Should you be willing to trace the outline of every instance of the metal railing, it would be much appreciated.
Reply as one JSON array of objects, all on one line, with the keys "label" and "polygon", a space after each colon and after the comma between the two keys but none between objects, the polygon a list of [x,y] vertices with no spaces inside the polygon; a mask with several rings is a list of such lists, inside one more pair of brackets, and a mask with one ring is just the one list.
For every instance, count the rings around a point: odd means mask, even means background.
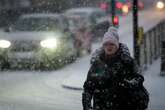
[{"label": "metal railing", "polygon": [[146,69],[151,63],[152,65],[152,62],[161,56],[162,59],[165,59],[164,56],[165,58],[165,49],[164,47],[163,49],[161,44],[163,39],[165,39],[165,19],[159,23],[155,26],[146,32],[145,31],[143,39],[140,45],[140,66],[142,69]]}]

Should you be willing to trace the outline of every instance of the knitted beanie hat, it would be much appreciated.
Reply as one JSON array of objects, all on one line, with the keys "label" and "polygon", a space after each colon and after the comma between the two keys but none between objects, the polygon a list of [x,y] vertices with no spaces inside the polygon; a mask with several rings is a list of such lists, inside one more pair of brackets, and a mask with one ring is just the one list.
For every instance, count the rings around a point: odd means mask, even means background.
[{"label": "knitted beanie hat", "polygon": [[117,28],[113,27],[110,27],[106,33],[104,35],[102,42],[103,45],[108,42],[115,44],[117,47],[118,49],[119,47],[119,37]]}]

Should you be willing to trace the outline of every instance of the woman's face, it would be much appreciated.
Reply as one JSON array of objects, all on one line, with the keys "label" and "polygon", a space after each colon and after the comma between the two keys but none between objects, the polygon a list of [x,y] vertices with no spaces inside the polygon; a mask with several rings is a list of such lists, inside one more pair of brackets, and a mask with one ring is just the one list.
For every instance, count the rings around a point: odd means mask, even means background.
[{"label": "woman's face", "polygon": [[106,55],[111,55],[115,54],[118,49],[116,45],[115,44],[110,42],[107,42],[103,44],[103,47]]}]

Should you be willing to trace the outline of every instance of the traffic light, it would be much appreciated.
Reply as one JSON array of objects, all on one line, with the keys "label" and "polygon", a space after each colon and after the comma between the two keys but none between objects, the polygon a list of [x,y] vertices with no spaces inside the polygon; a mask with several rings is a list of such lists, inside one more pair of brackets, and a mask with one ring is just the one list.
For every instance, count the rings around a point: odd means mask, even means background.
[{"label": "traffic light", "polygon": [[119,22],[119,17],[118,16],[114,16],[112,22],[114,26],[118,26]]},{"label": "traffic light", "polygon": [[116,4],[115,4],[117,9],[121,9],[123,5],[121,2],[116,2]]}]

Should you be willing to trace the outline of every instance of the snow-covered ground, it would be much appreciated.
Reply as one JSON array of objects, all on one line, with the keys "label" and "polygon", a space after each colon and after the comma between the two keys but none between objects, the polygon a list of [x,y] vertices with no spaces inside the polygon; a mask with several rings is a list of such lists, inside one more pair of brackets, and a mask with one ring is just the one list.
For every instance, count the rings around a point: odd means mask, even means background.
[{"label": "snow-covered ground", "polygon": [[165,106],[165,101],[164,103],[165,97],[165,77],[160,76],[160,59],[157,60],[149,67],[147,71],[145,71],[145,83],[144,83],[146,88],[149,90],[150,94],[150,101],[149,110],[164,110]]},{"label": "snow-covered ground", "polygon": [[[90,54],[89,56],[85,56],[73,63],[59,70],[55,71],[47,71],[42,72],[38,71],[12,71],[0,72],[0,110],[82,110],[81,99],[81,95],[82,91],[80,90],[75,91],[75,90],[63,88],[63,85],[76,88],[82,88],[83,83],[86,77],[89,66]],[[151,96],[151,102],[149,110],[164,110],[165,106],[165,95],[163,95],[165,92],[164,78],[159,76],[160,64],[160,60],[157,60],[145,73],[145,86],[149,89]],[[121,41],[127,44],[132,54],[132,19],[131,14],[121,19],[120,24],[119,32]],[[144,26],[145,32],[160,21],[165,18],[165,14],[156,12],[153,10],[148,10],[140,13],[139,22],[141,26]],[[94,49],[93,51],[101,45],[100,43],[92,45]]]}]

